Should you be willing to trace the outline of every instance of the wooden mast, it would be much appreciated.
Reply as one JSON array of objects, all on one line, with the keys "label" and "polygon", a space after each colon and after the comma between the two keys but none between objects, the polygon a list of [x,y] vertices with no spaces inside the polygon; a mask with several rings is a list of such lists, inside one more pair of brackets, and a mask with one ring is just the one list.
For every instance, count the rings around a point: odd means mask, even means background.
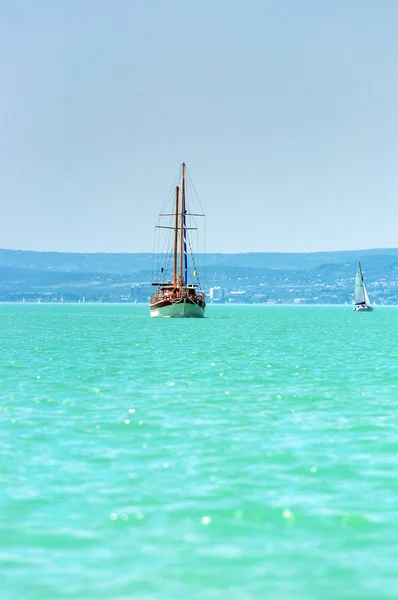
[{"label": "wooden mast", "polygon": [[182,165],[182,185],[181,204],[180,227],[180,275],[179,280],[181,288],[184,283],[183,275],[184,249],[184,228],[185,206],[185,162]]},{"label": "wooden mast", "polygon": [[177,260],[178,238],[178,228],[179,206],[179,188],[177,185],[176,189],[175,202],[176,209],[175,207],[175,220],[174,243],[174,256],[173,277],[173,287],[177,287]]}]

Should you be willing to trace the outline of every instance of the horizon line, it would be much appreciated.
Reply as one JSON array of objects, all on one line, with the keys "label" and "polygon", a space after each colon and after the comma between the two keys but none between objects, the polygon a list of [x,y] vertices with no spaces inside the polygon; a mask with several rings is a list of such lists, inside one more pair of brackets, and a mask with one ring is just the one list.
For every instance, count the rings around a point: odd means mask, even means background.
[{"label": "horizon line", "polygon": [[[387,251],[398,251],[398,246],[396,247],[382,247],[329,250],[299,251],[261,251],[227,252],[223,251],[203,252],[197,253],[200,255],[221,255],[276,254],[300,255],[304,254],[308,255],[321,254],[333,254],[351,252],[358,253],[362,252]],[[85,255],[135,255],[139,254],[152,256],[160,253],[145,251],[137,252],[119,251],[121,252],[111,251],[76,251],[44,250],[34,250],[18,248],[19,249],[5,248],[0,248],[0,252],[24,252],[40,254],[62,254]]]}]

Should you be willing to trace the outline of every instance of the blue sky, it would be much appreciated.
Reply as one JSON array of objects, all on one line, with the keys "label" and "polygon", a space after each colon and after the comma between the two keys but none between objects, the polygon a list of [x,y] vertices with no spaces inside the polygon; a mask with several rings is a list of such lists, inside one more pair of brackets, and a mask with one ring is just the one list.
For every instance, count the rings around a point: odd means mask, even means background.
[{"label": "blue sky", "polygon": [[153,227],[181,162],[186,161],[206,215],[207,252],[308,251],[398,246],[398,3],[394,0],[248,0],[244,1],[224,0],[112,0],[17,0],[3,4],[0,26],[0,247],[40,250],[134,252],[153,251]]}]

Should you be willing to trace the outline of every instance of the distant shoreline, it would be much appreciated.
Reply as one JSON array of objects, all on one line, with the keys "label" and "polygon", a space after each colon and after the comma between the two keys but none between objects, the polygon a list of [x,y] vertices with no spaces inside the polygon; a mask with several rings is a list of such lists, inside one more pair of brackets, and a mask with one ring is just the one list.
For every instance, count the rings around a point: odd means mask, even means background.
[{"label": "distant shoreline", "polygon": [[[200,282],[209,302],[230,304],[323,305],[350,305],[354,297],[354,280],[359,260],[362,266],[371,303],[390,305],[398,304],[398,248],[304,253],[263,253],[219,254],[209,253],[196,257],[196,262],[201,278]],[[43,303],[85,303],[147,303],[152,292],[152,282],[156,280],[154,255],[149,253],[122,253],[118,254],[102,253],[67,253],[12,250],[0,250],[0,302],[36,302],[39,297]]]}]

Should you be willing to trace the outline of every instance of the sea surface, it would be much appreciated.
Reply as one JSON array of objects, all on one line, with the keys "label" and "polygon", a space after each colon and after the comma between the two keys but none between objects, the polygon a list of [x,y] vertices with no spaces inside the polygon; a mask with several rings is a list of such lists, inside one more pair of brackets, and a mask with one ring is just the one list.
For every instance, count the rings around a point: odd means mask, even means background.
[{"label": "sea surface", "polygon": [[150,319],[147,305],[86,305],[1,304],[0,309],[1,337],[0,393],[0,600],[345,600],[397,600],[398,591],[398,307],[377,307],[373,313],[354,313],[351,307],[209,306],[203,320]]}]

